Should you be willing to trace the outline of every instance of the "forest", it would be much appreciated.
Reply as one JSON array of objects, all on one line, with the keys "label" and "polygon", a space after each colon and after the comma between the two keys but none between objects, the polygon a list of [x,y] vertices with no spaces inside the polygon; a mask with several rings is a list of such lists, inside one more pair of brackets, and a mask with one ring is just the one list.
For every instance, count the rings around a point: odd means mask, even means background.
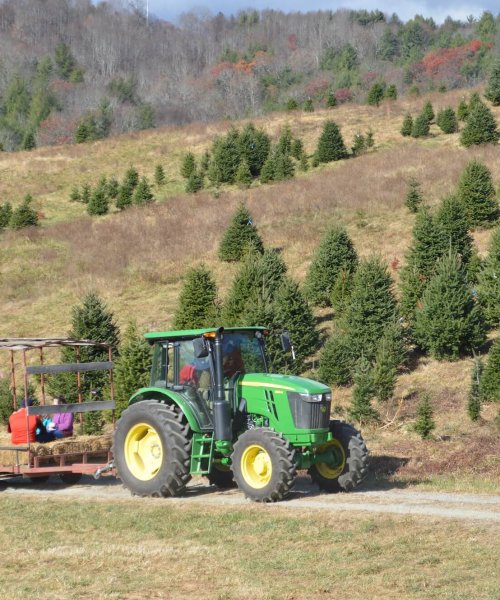
[{"label": "forest", "polygon": [[494,60],[500,32],[500,16],[485,11],[479,18],[470,17],[464,22],[447,18],[442,25],[418,15],[406,22],[377,10],[345,10],[296,13],[248,10],[234,16],[214,15],[203,9],[184,13],[175,24],[145,14],[143,3],[116,1],[93,3],[88,0],[3,0],[0,4],[0,148],[7,151],[99,139],[125,132],[169,124],[183,124],[262,115],[277,110],[311,109],[347,102],[366,103],[375,84],[388,92],[388,97],[470,87],[484,82]]}]

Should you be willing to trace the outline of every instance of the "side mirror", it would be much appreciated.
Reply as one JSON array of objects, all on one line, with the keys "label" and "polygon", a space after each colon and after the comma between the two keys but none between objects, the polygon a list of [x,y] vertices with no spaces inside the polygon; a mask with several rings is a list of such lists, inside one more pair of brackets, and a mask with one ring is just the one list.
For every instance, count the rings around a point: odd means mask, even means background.
[{"label": "side mirror", "polygon": [[205,340],[201,337],[199,338],[194,338],[193,343],[194,357],[198,359],[207,357],[208,355],[208,348],[206,347]]},{"label": "side mirror", "polygon": [[287,352],[291,350],[292,346],[291,340],[288,332],[285,332],[280,335],[280,338],[281,344],[283,352]]}]

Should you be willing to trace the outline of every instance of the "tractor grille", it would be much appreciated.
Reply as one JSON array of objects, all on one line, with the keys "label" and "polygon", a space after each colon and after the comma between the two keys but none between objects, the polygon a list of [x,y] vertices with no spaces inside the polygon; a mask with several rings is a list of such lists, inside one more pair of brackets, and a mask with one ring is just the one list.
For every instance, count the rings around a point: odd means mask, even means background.
[{"label": "tractor grille", "polygon": [[288,397],[291,411],[296,429],[327,429],[329,426],[331,400],[324,395],[320,402],[314,402],[305,400],[303,395],[296,393],[288,393]]}]

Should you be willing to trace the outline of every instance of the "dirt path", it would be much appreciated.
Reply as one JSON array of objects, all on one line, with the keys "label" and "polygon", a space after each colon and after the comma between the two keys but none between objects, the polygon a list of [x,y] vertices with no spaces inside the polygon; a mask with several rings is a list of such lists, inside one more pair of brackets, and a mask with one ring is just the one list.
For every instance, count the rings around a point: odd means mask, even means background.
[{"label": "dirt path", "polygon": [[[488,495],[415,491],[400,489],[385,490],[365,489],[347,494],[330,495],[321,493],[306,478],[299,477],[295,488],[289,500],[268,507],[278,506],[289,509],[310,509],[336,511],[362,511],[371,513],[402,514],[456,519],[464,521],[485,521],[500,524],[500,495]],[[116,499],[142,502],[141,498],[134,497],[116,479],[104,477],[97,481],[90,477],[84,476],[79,484],[71,486],[63,486],[56,477],[52,477],[46,484],[36,484],[21,478],[14,478],[0,481],[0,490],[3,494],[19,496],[27,494],[62,498],[66,497],[111,500]],[[248,505],[249,501],[238,490],[218,491],[207,485],[203,478],[195,478],[191,483],[185,496],[164,501],[178,503],[183,502],[235,506]]]}]

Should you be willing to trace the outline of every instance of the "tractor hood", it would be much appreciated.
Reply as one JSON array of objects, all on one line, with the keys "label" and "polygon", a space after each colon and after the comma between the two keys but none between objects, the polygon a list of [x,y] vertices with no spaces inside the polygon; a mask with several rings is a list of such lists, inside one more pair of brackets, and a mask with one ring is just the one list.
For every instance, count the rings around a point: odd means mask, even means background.
[{"label": "tractor hood", "polygon": [[330,388],[322,383],[310,379],[290,375],[270,374],[245,374],[239,378],[238,384],[243,388],[258,388],[273,389],[312,395],[315,394],[325,394],[330,392]]}]

